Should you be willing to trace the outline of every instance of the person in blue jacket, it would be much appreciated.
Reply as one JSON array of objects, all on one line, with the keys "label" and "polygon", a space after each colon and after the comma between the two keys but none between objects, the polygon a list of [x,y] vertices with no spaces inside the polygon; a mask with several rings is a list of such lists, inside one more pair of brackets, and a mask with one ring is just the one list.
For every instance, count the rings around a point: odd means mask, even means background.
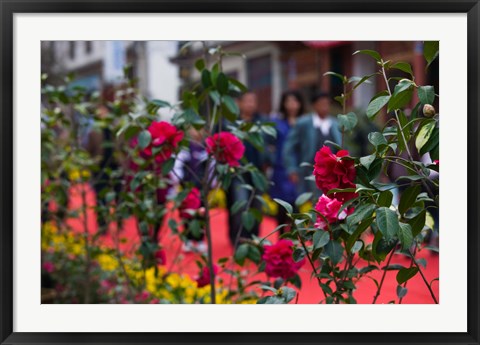
[{"label": "person in blue jacket", "polygon": [[[275,123],[277,133],[276,138],[269,137],[269,154],[271,158],[271,163],[273,170],[271,180],[274,184],[269,191],[272,198],[278,198],[288,202],[293,205],[298,195],[296,185],[290,181],[285,167],[283,158],[284,154],[284,145],[287,137],[290,131],[295,125],[298,119],[304,112],[304,103],[301,94],[297,91],[287,91],[282,94],[279,110],[280,114],[271,120]],[[279,207],[276,217],[278,224],[288,224],[288,218],[284,207]],[[281,233],[287,229],[283,227]]]},{"label": "person in blue jacket", "polygon": [[[316,186],[314,181],[306,178],[313,174],[313,165],[316,152],[324,145],[331,146],[332,152],[336,152],[336,148],[324,142],[329,141],[339,144],[341,143],[341,135],[336,118],[330,114],[330,108],[331,100],[329,94],[324,92],[319,92],[313,95],[311,100],[313,112],[302,116],[297,120],[296,124],[289,132],[284,145],[283,156],[283,161],[290,181],[297,186],[297,193],[312,192],[315,197],[320,197],[321,192]],[[310,166],[300,166],[304,162],[310,164]]]}]

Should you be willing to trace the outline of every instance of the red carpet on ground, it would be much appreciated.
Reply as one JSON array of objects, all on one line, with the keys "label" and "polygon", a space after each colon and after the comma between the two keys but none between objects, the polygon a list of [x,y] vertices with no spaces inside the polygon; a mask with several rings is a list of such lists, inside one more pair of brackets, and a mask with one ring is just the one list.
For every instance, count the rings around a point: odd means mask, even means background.
[{"label": "red carpet on ground", "polygon": [[[176,272],[189,274],[194,278],[198,273],[198,268],[195,262],[198,254],[190,253],[183,253],[181,249],[182,244],[177,237],[172,234],[165,222],[162,229],[160,242],[167,253],[167,270]],[[223,257],[231,258],[234,254],[228,238],[227,213],[225,209],[212,209],[211,213],[213,242],[213,253],[215,261]],[[301,269],[300,274],[302,281],[302,287],[299,293],[297,304],[315,304],[323,299],[323,294],[316,279],[311,279],[311,267],[306,263]],[[407,282],[408,293],[403,299],[402,304],[430,304],[434,303],[430,294],[419,273]],[[397,271],[387,271],[381,294],[377,300],[377,304],[387,303],[394,301],[398,304],[396,275]],[[131,252],[137,248],[139,240],[135,224],[136,220],[132,217],[124,222],[124,226],[120,233],[121,238],[127,239],[121,246],[122,250]],[[417,254],[417,258],[424,258],[427,263],[426,269],[421,269],[428,283],[439,276],[439,259],[438,254],[424,249]],[[357,283],[357,290],[353,293],[357,303],[366,304],[371,304],[377,289],[373,280],[366,278]],[[260,237],[267,235],[275,229],[276,223],[274,219],[265,217],[260,230]],[[74,209],[81,207],[80,188],[73,188],[71,194],[70,207]],[[95,212],[91,209],[87,212],[89,231],[93,233],[97,229]],[[390,264],[399,264],[409,268],[410,259],[402,255],[394,255]],[[69,225],[76,231],[83,231],[82,219],[77,218],[69,220]],[[87,203],[92,207],[95,203],[95,195],[89,188],[87,194]],[[440,301],[438,280],[432,283],[432,288],[438,301]],[[109,236],[105,236],[101,239],[106,246],[113,246],[113,239]],[[368,274],[380,282],[383,271],[375,271]],[[278,238],[278,234],[274,234],[269,237],[270,241],[275,242]],[[225,273],[220,273],[226,282],[229,276]],[[176,212],[170,212],[169,217],[176,217]],[[110,230],[115,232],[115,225],[111,224]]]}]

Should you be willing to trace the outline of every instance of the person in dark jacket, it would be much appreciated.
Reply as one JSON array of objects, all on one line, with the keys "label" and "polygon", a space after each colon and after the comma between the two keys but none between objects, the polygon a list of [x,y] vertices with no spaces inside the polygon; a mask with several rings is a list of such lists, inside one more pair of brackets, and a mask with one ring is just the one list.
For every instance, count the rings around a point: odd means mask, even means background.
[{"label": "person in dark jacket", "polygon": [[[283,162],[285,141],[290,131],[296,124],[297,120],[304,112],[304,104],[303,99],[300,93],[296,91],[287,91],[282,94],[280,105],[280,114],[272,119],[275,124],[277,134],[276,137],[268,137],[268,150],[273,170],[271,180],[274,184],[270,189],[269,193],[272,198],[279,198],[293,205],[298,195],[297,187],[288,177],[287,171]],[[278,224],[287,224],[289,220],[286,211],[283,207],[279,207],[276,217]],[[281,231],[282,233],[287,229],[282,227]]]},{"label": "person in dark jacket", "polygon": [[[239,211],[234,214],[231,210],[234,203],[239,200],[243,200],[248,201],[252,196],[250,191],[240,186],[245,183],[253,186],[253,181],[250,173],[245,173],[242,177],[244,181],[237,177],[233,179],[226,193],[227,208],[229,213],[228,217],[229,235],[230,241],[233,247],[238,246],[241,238],[252,238],[252,235],[258,235],[259,231],[260,223],[256,221],[252,229],[248,230],[242,225],[242,214],[248,210],[246,205]],[[257,112],[258,104],[256,95],[252,92],[247,92],[238,97],[238,104],[240,112],[239,118],[246,122],[254,122],[263,121],[263,117]],[[244,141],[245,149],[244,156],[246,160],[254,165],[260,170],[264,170],[266,163],[265,153],[260,151],[256,148],[248,141]],[[250,207],[261,211],[261,203],[257,198],[253,197]]]},{"label": "person in dark jacket", "polygon": [[[313,165],[316,152],[328,141],[333,142],[337,144],[341,144],[341,136],[336,118],[330,114],[330,104],[331,102],[329,94],[324,92],[318,92],[311,98],[312,106],[314,111],[299,118],[295,125],[289,132],[284,147],[283,156],[284,162],[290,181],[296,185],[298,193],[311,192],[317,197],[321,196],[321,192],[316,186],[314,181],[304,179],[314,173],[312,167],[306,166],[301,167],[301,163],[305,162]],[[330,147],[335,151],[335,147]]]}]

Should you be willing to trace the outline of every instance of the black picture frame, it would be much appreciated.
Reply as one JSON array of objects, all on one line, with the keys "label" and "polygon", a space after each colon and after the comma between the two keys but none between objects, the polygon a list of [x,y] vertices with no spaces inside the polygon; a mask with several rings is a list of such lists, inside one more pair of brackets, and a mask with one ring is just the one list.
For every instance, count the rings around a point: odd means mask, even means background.
[{"label": "black picture frame", "polygon": [[[199,344],[274,344],[373,344],[480,344],[479,335],[480,312],[479,303],[480,258],[479,223],[479,163],[480,153],[478,136],[480,132],[478,97],[480,93],[479,55],[480,5],[478,0],[396,0],[392,1],[378,0],[357,1],[349,0],[288,0],[284,1],[254,0],[240,1],[194,0],[122,0],[118,1],[108,0],[29,0],[0,0],[1,11],[0,98],[1,109],[0,124],[0,270],[0,344]],[[96,13],[175,13],[283,13],[450,13],[468,13],[468,158],[468,283],[467,333],[250,333],[32,333],[13,333],[13,199],[13,183],[14,179],[13,162],[13,55],[14,34],[13,19],[15,13]]]}]

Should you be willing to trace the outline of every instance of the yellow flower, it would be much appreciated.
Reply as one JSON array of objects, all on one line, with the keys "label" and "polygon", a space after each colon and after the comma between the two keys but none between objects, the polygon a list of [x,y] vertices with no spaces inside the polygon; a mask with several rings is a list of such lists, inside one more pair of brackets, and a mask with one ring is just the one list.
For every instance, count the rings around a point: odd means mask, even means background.
[{"label": "yellow flower", "polygon": [[97,256],[97,261],[102,269],[106,271],[113,271],[118,268],[118,264],[117,260],[110,255],[106,254],[101,254]]},{"label": "yellow flower", "polygon": [[225,208],[226,206],[226,196],[225,191],[219,188],[217,188],[212,190],[211,190],[208,195],[208,199],[209,205],[211,208]]}]

